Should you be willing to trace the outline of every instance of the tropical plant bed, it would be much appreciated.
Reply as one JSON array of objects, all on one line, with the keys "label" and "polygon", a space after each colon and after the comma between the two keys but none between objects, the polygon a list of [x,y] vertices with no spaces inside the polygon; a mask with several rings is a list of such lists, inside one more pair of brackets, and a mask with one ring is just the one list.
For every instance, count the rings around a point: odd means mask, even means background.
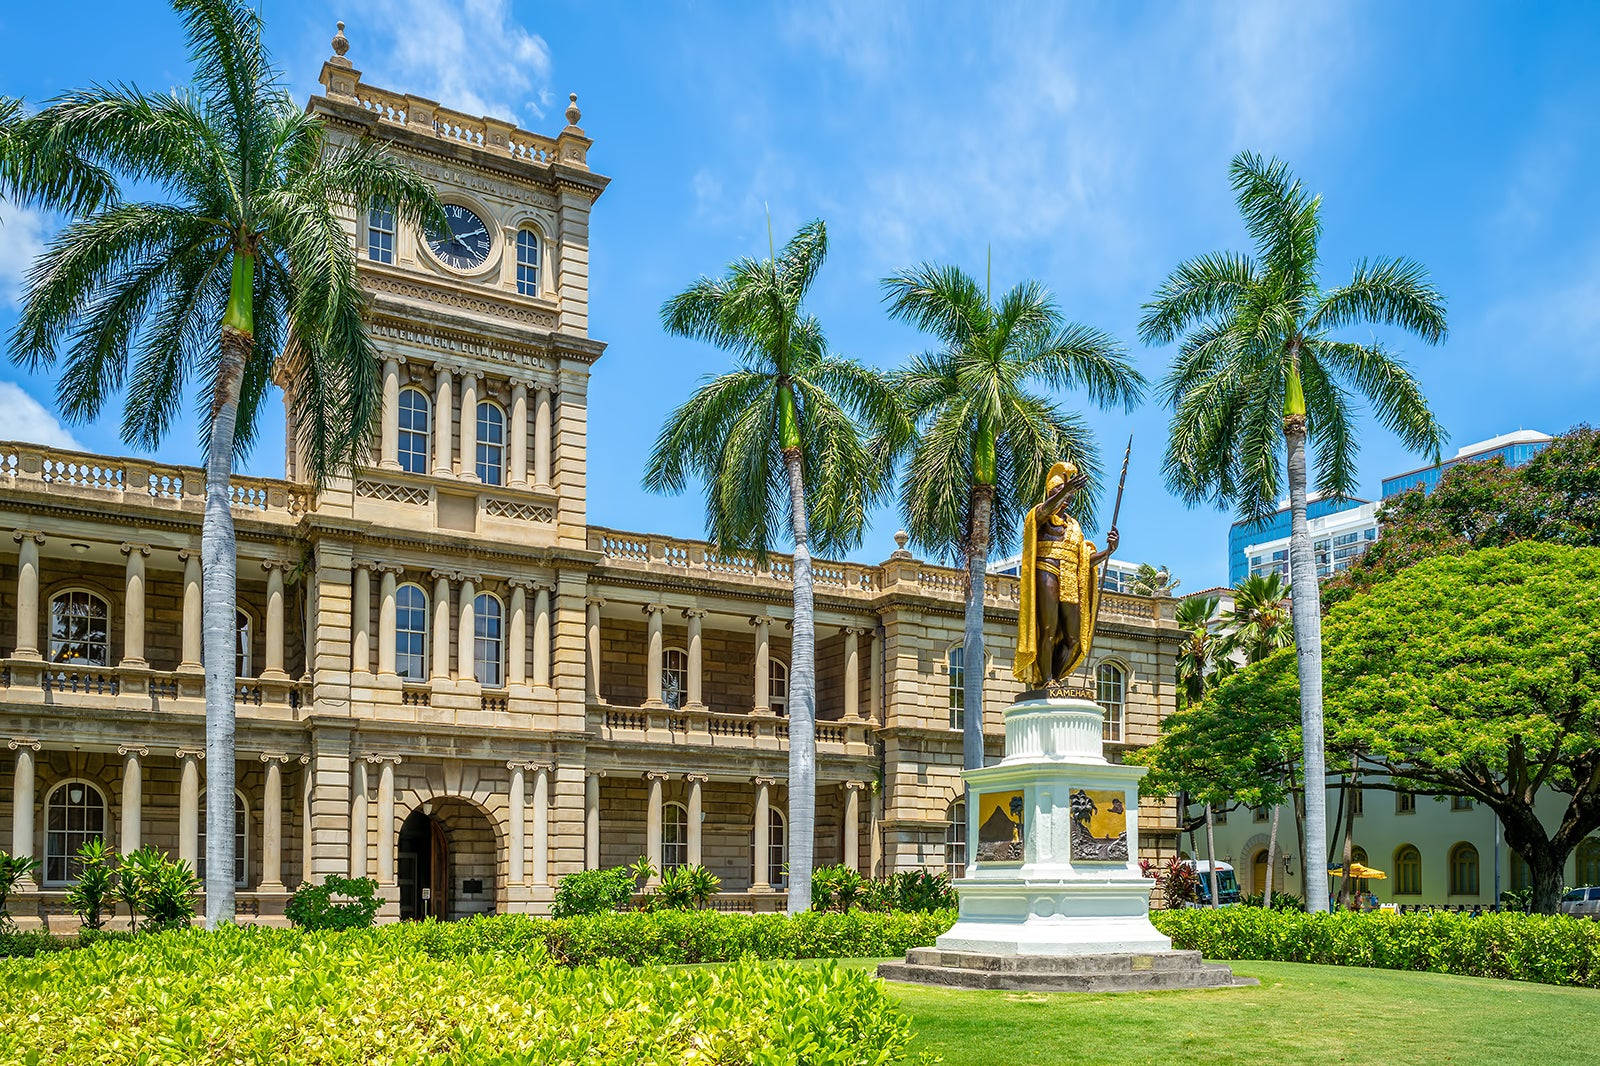
[{"label": "tropical plant bed", "polygon": [[909,1061],[909,1023],[867,971],[826,964],[803,968],[746,961],[706,968],[631,967],[618,961],[587,968],[556,965],[539,944],[517,937],[480,936],[472,944],[428,942],[421,926],[313,933],[255,928],[171,931],[96,943],[81,950],[0,961],[0,1062],[130,1064],[221,1062],[257,1064],[611,1062],[655,1064],[895,1063]]}]

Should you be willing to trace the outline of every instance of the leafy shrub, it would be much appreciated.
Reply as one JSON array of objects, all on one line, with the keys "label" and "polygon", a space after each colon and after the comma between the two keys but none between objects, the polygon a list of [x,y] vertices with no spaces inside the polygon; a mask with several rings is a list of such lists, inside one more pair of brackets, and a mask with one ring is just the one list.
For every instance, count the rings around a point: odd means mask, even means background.
[{"label": "leafy shrub", "polygon": [[[440,925],[431,923],[339,932],[230,927],[211,933],[187,930],[10,964],[0,985],[0,1061],[169,1064],[203,1062],[260,1064],[588,1062],[762,1064],[804,1062],[821,1066],[909,1061],[910,1023],[868,973],[827,964],[813,968],[763,966],[751,961],[709,968],[632,968],[616,963],[578,970],[555,966],[516,937],[544,923],[526,918]],[[478,945],[478,951],[417,951],[418,944],[440,936]],[[706,913],[677,913],[673,919],[701,919]]]},{"label": "leafy shrub", "polygon": [[824,912],[837,909],[842,912],[847,912],[866,895],[868,882],[861,874],[842,864],[818,867],[812,873],[812,910]]},{"label": "leafy shrub", "polygon": [[86,929],[99,930],[115,911],[116,891],[119,877],[111,862],[111,853],[100,836],[84,841],[77,854],[79,865],[78,877],[67,894],[66,903]]},{"label": "leafy shrub", "polygon": [[88,946],[102,941],[127,939],[134,935],[129,932],[105,930],[84,929],[74,935],[59,936],[44,930],[22,932],[0,933],[0,958],[27,958],[42,954],[64,951]]},{"label": "leafy shrub", "polygon": [[17,888],[28,874],[42,865],[38,860],[31,857],[13,856],[0,850],[0,934],[16,928],[7,908],[8,898]]},{"label": "leafy shrub", "polygon": [[1140,868],[1143,875],[1156,881],[1158,890],[1162,893],[1165,908],[1176,908],[1199,899],[1200,888],[1199,875],[1195,869],[1174,856],[1162,867],[1150,860],[1140,860]]},{"label": "leafy shrub", "polygon": [[683,910],[704,908],[720,888],[720,878],[702,866],[677,867],[663,874],[656,892],[649,901],[652,908]]},{"label": "leafy shrub", "polygon": [[1230,908],[1169,910],[1152,913],[1152,922],[1181,949],[1197,950],[1210,959],[1249,959],[1414,970],[1600,988],[1600,922],[1560,915],[1489,913],[1476,916],[1437,912],[1406,913],[1370,912],[1307,913],[1234,907]]},{"label": "leafy shrub", "polygon": [[285,915],[295,926],[308,930],[345,930],[371,927],[383,902],[377,894],[378,883],[372,878],[352,878],[328,874],[321,886],[305,881],[299,886],[285,906]]},{"label": "leafy shrub", "polygon": [[891,910],[919,913],[956,909],[958,897],[950,878],[942,872],[916,870],[899,872],[869,883],[863,902],[865,909],[877,911]]},{"label": "leafy shrub", "polygon": [[188,926],[195,914],[199,882],[185,860],[173,861],[152,846],[145,846],[123,857],[115,889],[115,899],[129,909],[131,927],[136,930],[139,916],[144,916],[148,931]]},{"label": "leafy shrub", "polygon": [[[1305,912],[1305,903],[1303,898],[1292,893],[1280,892],[1275,890],[1272,899],[1272,910]],[[1264,893],[1256,893],[1242,897],[1240,902],[1246,906],[1259,908],[1263,906],[1264,900]]]},{"label": "leafy shrub", "polygon": [[621,866],[602,870],[588,870],[566,875],[559,880],[552,905],[552,916],[558,918],[622,910],[628,907],[636,887],[635,873],[631,868]]}]

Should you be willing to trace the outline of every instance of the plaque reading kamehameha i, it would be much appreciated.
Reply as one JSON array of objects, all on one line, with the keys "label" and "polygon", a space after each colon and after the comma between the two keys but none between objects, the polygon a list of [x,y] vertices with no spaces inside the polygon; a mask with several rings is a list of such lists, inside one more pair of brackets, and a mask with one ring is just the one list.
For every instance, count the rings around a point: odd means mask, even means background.
[{"label": "plaque reading kamehameha i", "polygon": [[979,797],[979,812],[977,858],[978,862],[1020,863],[1023,858],[1023,820],[1024,802],[1022,790],[982,793]]},{"label": "plaque reading kamehameha i", "polygon": [[1073,789],[1070,798],[1071,822],[1071,860],[1090,862],[1126,862],[1129,857],[1125,797],[1123,792],[1113,790]]}]

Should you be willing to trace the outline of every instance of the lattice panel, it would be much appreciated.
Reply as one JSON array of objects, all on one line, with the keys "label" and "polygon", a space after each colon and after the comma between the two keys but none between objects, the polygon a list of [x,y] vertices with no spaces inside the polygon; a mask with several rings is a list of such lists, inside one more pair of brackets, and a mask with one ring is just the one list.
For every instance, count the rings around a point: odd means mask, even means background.
[{"label": "lattice panel", "polygon": [[361,497],[421,506],[426,505],[431,501],[427,490],[415,487],[363,480],[359,480],[356,487],[357,494]]},{"label": "lattice panel", "polygon": [[486,514],[492,517],[503,518],[535,523],[549,523],[555,520],[555,512],[552,506],[537,504],[531,504],[493,498],[488,500],[485,506]]}]

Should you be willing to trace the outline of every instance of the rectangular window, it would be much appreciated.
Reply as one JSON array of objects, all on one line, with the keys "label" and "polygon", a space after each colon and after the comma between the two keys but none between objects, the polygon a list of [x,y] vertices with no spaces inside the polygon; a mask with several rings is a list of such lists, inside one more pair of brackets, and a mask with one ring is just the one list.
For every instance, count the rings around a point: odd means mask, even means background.
[{"label": "rectangular window", "polygon": [[1473,809],[1473,803],[1470,798],[1462,796],[1452,796],[1450,808],[1453,811],[1469,811]]},{"label": "rectangular window", "polygon": [[1258,806],[1253,809],[1253,822],[1266,822],[1269,817],[1269,810],[1264,806]]},{"label": "rectangular window", "polygon": [[963,720],[964,702],[964,647],[958,646],[948,652],[947,664],[949,703],[949,718],[950,728],[959,730],[964,728]]},{"label": "rectangular window", "polygon": [[368,255],[370,260],[388,264],[394,261],[395,215],[392,205],[380,199],[373,202],[369,210],[368,219]]},{"label": "rectangular window", "polygon": [[1406,792],[1396,792],[1396,814],[1411,814],[1416,812],[1416,797],[1414,793]]},{"label": "rectangular window", "polygon": [[1359,817],[1364,815],[1364,794],[1358,787],[1354,792],[1352,798],[1353,815]]}]

